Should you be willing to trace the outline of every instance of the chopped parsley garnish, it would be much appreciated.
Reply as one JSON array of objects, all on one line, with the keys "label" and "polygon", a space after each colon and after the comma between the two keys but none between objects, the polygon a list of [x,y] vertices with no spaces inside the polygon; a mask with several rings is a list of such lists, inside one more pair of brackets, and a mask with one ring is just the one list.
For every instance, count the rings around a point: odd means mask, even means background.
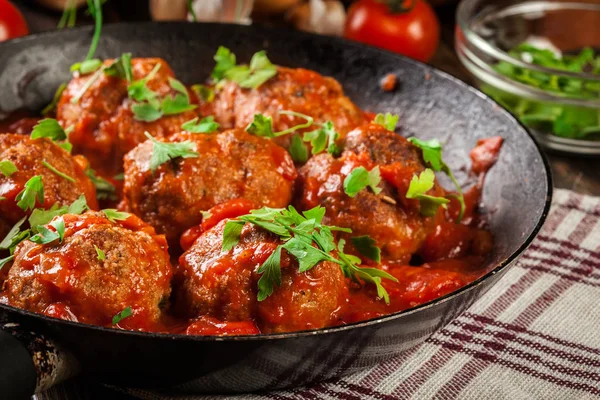
[{"label": "chopped parsley garnish", "polygon": [[188,92],[184,85],[179,81],[173,78],[169,77],[169,84],[177,93],[175,97],[167,96],[163,99],[162,106],[162,111],[163,115],[173,115],[178,114],[195,109],[196,105],[191,104]]},{"label": "chopped parsley garnish", "polygon": [[215,97],[215,93],[214,89],[205,85],[200,84],[196,84],[191,86],[191,88],[203,102],[211,103],[214,99]]},{"label": "chopped parsley garnish", "polygon": [[[359,268],[360,258],[344,253],[344,241],[340,240],[337,247],[332,232],[337,231],[351,233],[350,229],[333,226],[322,225],[322,220],[325,214],[325,208],[318,206],[300,215],[292,205],[285,209],[274,209],[265,207],[228,221],[224,227],[222,251],[228,252],[239,243],[243,226],[247,223],[253,224],[278,236],[282,242],[261,266],[256,270],[261,276],[258,282],[258,300],[262,301],[272,294],[276,286],[281,286],[281,252],[283,248],[299,262],[299,272],[306,272],[322,261],[329,261],[339,265],[346,276],[358,282],[360,278],[365,282],[375,284],[378,292],[378,296],[389,303],[389,296],[381,284],[381,278],[397,281],[394,277],[384,271],[372,268]],[[337,250],[337,258],[332,254]]]},{"label": "chopped parsley garnish", "polygon": [[97,259],[100,261],[104,261],[106,257],[104,251],[103,251],[95,245],[94,246],[94,247],[96,251],[97,255]]},{"label": "chopped parsley garnish", "polygon": [[47,118],[38,122],[34,127],[31,133],[31,139],[44,138],[48,138],[55,142],[67,140],[67,133],[58,122],[56,119]]},{"label": "chopped parsley garnish", "polygon": [[350,197],[355,197],[358,192],[368,187],[376,194],[378,194],[383,190],[377,186],[381,181],[380,171],[378,166],[369,171],[365,167],[361,166],[356,168],[355,168],[348,174],[344,180],[343,185],[345,193]]},{"label": "chopped parsley garnish", "polygon": [[0,161],[0,173],[6,177],[10,177],[13,173],[17,172],[17,167],[11,161],[7,160],[4,160]]},{"label": "chopped parsley garnish", "polygon": [[123,320],[133,315],[133,312],[132,307],[129,306],[117,314],[112,318],[112,325],[116,325]]},{"label": "chopped parsley garnish", "polygon": [[430,217],[435,215],[440,206],[446,208],[449,200],[443,197],[436,197],[425,194],[434,187],[435,179],[435,174],[431,169],[427,168],[419,175],[414,175],[410,183],[408,190],[405,198],[418,200],[420,204],[420,211],[422,215]]},{"label": "chopped parsley garnish", "polygon": [[426,164],[433,169],[433,171],[445,173],[451,180],[455,186],[458,194],[452,195],[460,202],[460,208],[459,215],[456,222],[459,223],[462,221],[466,207],[461,186],[448,166],[443,160],[442,155],[442,147],[440,143],[436,138],[428,141],[424,141],[413,137],[408,139],[411,143],[422,150],[423,158]]},{"label": "chopped parsley garnish", "polygon": [[214,132],[218,130],[220,125],[214,121],[214,116],[208,116],[200,120],[198,117],[184,123],[181,127],[182,129],[192,133],[210,133]]},{"label": "chopped parsley garnish", "polygon": [[178,158],[197,158],[198,154],[196,151],[196,144],[190,141],[176,142],[171,143],[158,141],[147,132],[145,132],[146,137],[151,141],[153,145],[152,154],[150,162],[150,168],[153,173],[159,166],[171,160]]},{"label": "chopped parsley garnish", "polygon": [[119,212],[118,210],[114,209],[104,209],[102,211],[110,222],[123,221],[128,219],[128,218],[132,215],[126,212]]},{"label": "chopped parsley garnish", "polygon": [[272,138],[282,136],[296,131],[300,129],[304,129],[310,127],[313,123],[313,118],[307,115],[287,110],[281,110],[278,114],[288,115],[305,119],[306,123],[299,124],[285,130],[277,132],[273,132],[272,122],[273,124],[272,117],[261,114],[255,114],[252,122],[246,127],[246,131],[257,136]]},{"label": "chopped parsley garnish", "polygon": [[302,139],[299,134],[292,135],[289,150],[289,152],[293,160],[298,163],[305,163],[308,159],[309,152],[307,147],[304,143]]},{"label": "chopped parsley garnish", "polygon": [[70,182],[75,183],[76,181],[75,179],[68,175],[60,171],[53,166],[49,163],[43,159],[42,164],[43,165],[51,171],[58,176],[59,176]]},{"label": "chopped parsley garnish", "polygon": [[236,82],[240,87],[248,89],[257,88],[277,74],[277,67],[268,59],[264,50],[256,53],[252,57],[249,65],[236,65],[236,56],[228,49],[222,46],[217,51],[214,58],[217,63],[211,75],[214,81],[218,83],[223,80]]},{"label": "chopped parsley garnish", "polygon": [[336,131],[331,121],[326,121],[319,129],[309,132],[305,132],[303,138],[304,142],[310,142],[312,147],[312,154],[317,154],[325,150],[334,156],[339,154],[340,150],[335,142],[338,139],[339,135]]},{"label": "chopped parsley garnish", "polygon": [[37,232],[37,227],[39,226],[48,224],[54,217],[60,216],[68,213],[78,215],[89,209],[84,195],[80,195],[80,197],[74,201],[70,206],[59,206],[58,204],[54,204],[51,208],[47,209],[36,208],[32,212],[28,220],[31,227],[34,232]]},{"label": "chopped parsley garnish", "polygon": [[101,68],[103,63],[101,59],[91,59],[87,60],[73,64],[70,68],[70,72],[78,72],[82,75],[86,75],[94,72]]},{"label": "chopped parsley garnish", "polygon": [[104,199],[115,200],[116,198],[116,189],[114,185],[110,182],[102,177],[98,176],[94,170],[89,166],[85,171],[86,175],[90,178],[96,189],[96,195],[97,199],[104,200]]},{"label": "chopped parsley garnish", "polygon": [[[567,105],[556,102],[546,103],[530,100],[486,85],[481,88],[495,100],[514,114],[528,127],[563,137],[577,139],[582,139],[595,134],[600,134],[600,116],[597,107],[587,107]],[[596,81],[554,75],[516,66],[509,62],[501,61],[493,67],[499,73],[514,81],[567,98],[599,99],[600,95],[600,82]],[[577,54],[557,54],[550,50],[538,48],[527,43],[523,43],[508,52],[514,58],[535,65],[568,72],[594,74],[600,76],[600,54],[589,48],[584,48]]]},{"label": "chopped parsley garnish", "polygon": [[37,226],[38,233],[35,235],[29,238],[29,240],[35,243],[40,244],[47,244],[59,240],[59,243],[63,243],[65,231],[65,226],[63,218],[59,217],[52,221],[49,225],[55,229],[54,231],[49,229],[45,226]]},{"label": "chopped parsley garnish", "polygon": [[62,83],[57,89],[50,104],[47,105],[41,112],[43,116],[46,116],[51,113],[55,110],[62,95],[67,86],[67,84],[66,83]]},{"label": "chopped parsley garnish", "polygon": [[151,102],[159,96],[155,92],[148,88],[147,83],[154,78],[156,74],[161,68],[162,64],[157,63],[153,68],[148,75],[129,84],[127,89],[129,98],[135,101],[140,102],[146,101]]},{"label": "chopped parsley garnish", "polygon": [[121,56],[113,60],[113,62],[104,68],[104,73],[109,76],[118,77],[116,78],[124,79],[130,83],[133,79],[132,61],[131,63],[132,53],[123,53]]},{"label": "chopped parsley garnish", "polygon": [[154,106],[150,103],[138,103],[131,106],[132,111],[136,120],[147,122],[152,122],[157,120],[161,118],[163,114],[160,108]]},{"label": "chopped parsley garnish", "polygon": [[44,188],[41,175],[36,175],[29,179],[25,184],[24,188],[16,197],[17,204],[22,210],[26,211],[30,209],[33,210],[36,204],[36,199],[39,204],[44,204]]},{"label": "chopped parsley garnish", "polygon": [[351,237],[351,241],[353,245],[359,253],[368,258],[378,263],[382,262],[381,261],[381,252],[380,248],[376,246],[376,242],[372,237],[366,236]]},{"label": "chopped parsley garnish", "polygon": [[400,116],[389,113],[384,114],[386,115],[379,113],[381,114],[377,114],[373,121],[373,123],[383,126],[385,128],[390,131],[394,131],[396,128],[397,123],[399,119],[399,117]]},{"label": "chopped parsley garnish", "polygon": [[0,243],[0,249],[6,250],[12,248],[21,241],[19,238],[21,232],[20,228],[25,221],[27,217],[24,217],[16,223],[10,230],[4,238]]},{"label": "chopped parsley garnish", "polygon": [[10,255],[10,256],[3,259],[0,259],[0,270],[1,270],[9,263],[14,259],[14,255]]}]

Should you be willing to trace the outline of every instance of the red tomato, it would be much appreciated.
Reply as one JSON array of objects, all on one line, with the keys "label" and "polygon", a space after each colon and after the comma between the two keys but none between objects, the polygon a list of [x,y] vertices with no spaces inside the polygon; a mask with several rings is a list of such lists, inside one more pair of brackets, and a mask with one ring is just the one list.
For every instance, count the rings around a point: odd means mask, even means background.
[{"label": "red tomato", "polygon": [[26,36],[29,32],[25,20],[17,8],[10,2],[6,0],[0,0],[0,42],[3,41],[21,36]]},{"label": "red tomato", "polygon": [[[392,51],[424,62],[429,60],[434,54],[438,46],[440,30],[437,18],[430,5],[423,0],[390,0],[386,1],[366,0],[358,0],[349,8],[345,28],[344,36],[347,38]],[[394,12],[395,7],[401,6],[402,11]]]}]

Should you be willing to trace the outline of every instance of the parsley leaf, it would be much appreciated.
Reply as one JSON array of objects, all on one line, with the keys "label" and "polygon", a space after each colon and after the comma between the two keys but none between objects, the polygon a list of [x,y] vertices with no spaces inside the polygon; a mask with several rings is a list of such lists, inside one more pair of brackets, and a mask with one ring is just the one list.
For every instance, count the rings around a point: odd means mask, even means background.
[{"label": "parsley leaf", "polygon": [[214,81],[219,81],[225,77],[225,72],[231,68],[235,67],[236,63],[236,57],[227,47],[220,46],[217,51],[214,57],[216,64],[211,74]]},{"label": "parsley leaf", "polygon": [[32,210],[35,208],[36,200],[40,204],[44,204],[44,188],[41,175],[36,175],[31,178],[26,182],[23,190],[16,196],[17,204],[22,210],[26,211],[30,209]]},{"label": "parsley leaf", "polygon": [[291,138],[289,152],[293,160],[298,163],[305,163],[308,159],[308,148],[303,142],[302,138],[298,134],[294,134]]},{"label": "parsley leaf", "polygon": [[59,243],[63,243],[65,231],[65,226],[63,218],[59,217],[52,221],[49,225],[55,229],[54,232],[45,226],[41,225],[37,227],[37,234],[29,238],[29,240],[35,243],[40,244],[47,244],[59,240]]},{"label": "parsley leaf", "polygon": [[105,199],[116,200],[116,189],[114,185],[110,182],[102,177],[96,175],[96,172],[89,166],[85,171],[86,175],[90,178],[96,189],[96,197],[101,200]]},{"label": "parsley leaf", "polygon": [[35,232],[37,232],[37,227],[48,224],[52,219],[58,216],[64,215],[69,210],[65,207],[61,207],[60,208],[58,204],[54,204],[51,208],[46,210],[41,208],[37,208],[33,210],[28,220],[30,225]]},{"label": "parsley leaf", "polygon": [[360,167],[354,168],[344,180],[343,184],[346,194],[350,197],[355,197],[358,192],[368,187],[376,194],[380,193],[382,189],[378,187],[378,186],[381,181],[380,171],[378,166],[369,171],[361,165]]},{"label": "parsley leaf", "polygon": [[399,119],[399,117],[400,116],[389,113],[384,114],[386,115],[379,113],[381,114],[377,114],[373,121],[373,123],[383,126],[385,128],[390,131],[394,131],[396,128],[397,123]]},{"label": "parsley leaf", "polygon": [[77,199],[68,207],[67,212],[70,214],[74,214],[78,215],[83,213],[84,211],[89,210],[89,206],[87,204],[86,198],[83,194],[81,195],[80,195],[78,199]]},{"label": "parsley leaf", "polygon": [[[432,168],[435,172],[444,172],[451,180],[456,187],[457,193],[454,197],[459,201],[460,205],[459,215],[456,222],[459,223],[462,221],[466,207],[463,194],[462,189],[448,165],[443,161],[442,154],[442,148],[440,142],[436,139],[425,141],[413,137],[408,139],[412,144],[421,149],[423,154],[423,158],[426,164]],[[422,206],[422,211],[423,209],[423,203]]]},{"label": "parsley leaf", "polygon": [[236,56],[228,49],[222,46],[217,51],[215,57],[216,65],[211,75],[214,81],[218,82],[226,79],[237,83],[240,87],[248,89],[258,88],[261,85],[277,74],[277,68],[268,59],[264,50],[254,54],[249,65],[236,65]]},{"label": "parsley leaf", "polygon": [[31,139],[44,138],[48,138],[55,142],[65,140],[67,139],[67,134],[65,130],[59,124],[56,119],[47,118],[38,122],[34,127],[31,134]]},{"label": "parsley leaf", "polygon": [[153,172],[161,165],[173,159],[181,157],[182,158],[197,158],[199,154],[195,152],[196,148],[196,144],[190,141],[176,142],[171,143],[158,141],[147,132],[145,132],[146,137],[153,143],[153,148],[150,163],[150,170]]},{"label": "parsley leaf", "polygon": [[214,116],[208,116],[200,120],[198,117],[184,123],[181,127],[182,129],[192,133],[210,133],[214,132],[218,130],[220,125],[214,121]]},{"label": "parsley leaf", "polygon": [[130,317],[134,314],[133,313],[132,307],[129,306],[117,314],[112,318],[112,326],[116,325],[120,322],[126,318]]},{"label": "parsley leaf", "polygon": [[255,114],[253,120],[248,125],[245,130],[249,133],[253,134],[257,136],[272,138],[282,136],[293,132],[297,130],[310,127],[313,123],[313,118],[307,115],[287,110],[281,110],[278,114],[288,115],[305,119],[306,122],[294,126],[285,130],[278,132],[274,132],[272,126],[272,117],[261,114]]},{"label": "parsley leaf", "polygon": [[76,181],[75,179],[61,172],[49,163],[43,159],[42,164],[55,174],[61,177],[70,182],[75,183]]},{"label": "parsley leaf", "polygon": [[133,78],[132,61],[132,53],[123,53],[121,56],[113,60],[113,62],[104,69],[104,73],[109,76],[118,77],[116,78],[124,79],[129,82],[131,82]]},{"label": "parsley leaf", "polygon": [[317,154],[327,149],[327,152],[333,155],[338,155],[340,150],[334,142],[339,138],[339,134],[335,130],[332,122],[327,120],[319,129],[309,132],[304,133],[303,140],[306,142],[310,142],[312,147],[312,154]]},{"label": "parsley leaf", "polygon": [[57,89],[54,94],[53,99],[41,112],[43,116],[46,116],[55,110],[62,95],[67,86],[67,84],[66,83],[62,83]]},{"label": "parsley leaf", "polygon": [[86,75],[96,71],[103,65],[102,60],[98,59],[91,59],[76,63],[71,66],[70,69],[71,72],[75,72],[78,71],[82,75]]},{"label": "parsley leaf", "polygon": [[137,103],[130,106],[136,120],[147,122],[151,122],[155,121],[159,119],[163,116],[163,112],[159,108],[155,106],[150,103]]},{"label": "parsley leaf", "polygon": [[446,208],[446,204],[450,201],[443,197],[437,197],[426,195],[426,192],[433,188],[435,179],[435,173],[429,168],[423,171],[419,176],[414,175],[410,183],[406,196],[407,198],[419,200],[421,214],[430,217],[436,215],[439,206]]},{"label": "parsley leaf", "polygon": [[372,237],[366,236],[351,237],[351,241],[355,248],[364,256],[378,263],[382,262],[380,256],[381,252],[380,248],[376,246],[376,242]]},{"label": "parsley leaf", "polygon": [[150,101],[156,98],[158,95],[153,91],[147,87],[147,83],[154,78],[154,77],[160,69],[162,65],[161,63],[157,63],[150,72],[145,77],[132,82],[128,85],[127,89],[129,98],[135,101],[141,102],[146,101]]},{"label": "parsley leaf", "polygon": [[282,247],[278,246],[275,250],[259,268],[257,272],[262,275],[258,282],[258,287],[259,291],[257,297],[258,301],[263,301],[274,292],[274,285],[281,286],[281,253]]},{"label": "parsley leaf", "polygon": [[26,217],[24,217],[16,223],[10,230],[4,238],[0,243],[0,249],[6,250],[16,245],[17,243],[15,239],[18,238],[20,232],[20,228],[25,221]]},{"label": "parsley leaf", "polygon": [[17,172],[17,167],[11,161],[7,160],[2,160],[4,161],[0,161],[0,173],[1,173],[6,177],[10,177],[13,173]]},{"label": "parsley leaf", "polygon": [[3,259],[0,259],[0,270],[1,270],[14,259],[14,255],[10,255],[10,256]]},{"label": "parsley leaf", "polygon": [[106,257],[104,252],[95,245],[94,246],[94,247],[96,251],[97,255],[97,259],[100,261],[104,261]]},{"label": "parsley leaf", "polygon": [[214,100],[215,96],[215,92],[214,89],[208,86],[200,84],[196,84],[191,86],[191,88],[203,102],[210,103]]},{"label": "parsley leaf", "polygon": [[226,222],[223,233],[222,252],[228,252],[239,243],[242,230],[246,222],[242,221],[231,220]]},{"label": "parsley leaf", "polygon": [[128,219],[131,215],[131,214],[124,212],[119,212],[118,210],[114,209],[104,209],[102,211],[110,222],[123,221]]},{"label": "parsley leaf", "polygon": [[161,108],[164,115],[172,115],[181,113],[195,109],[197,106],[190,103],[189,95],[184,85],[179,81],[173,78],[169,77],[169,83],[172,88],[178,92],[174,98],[170,96],[164,97]]}]

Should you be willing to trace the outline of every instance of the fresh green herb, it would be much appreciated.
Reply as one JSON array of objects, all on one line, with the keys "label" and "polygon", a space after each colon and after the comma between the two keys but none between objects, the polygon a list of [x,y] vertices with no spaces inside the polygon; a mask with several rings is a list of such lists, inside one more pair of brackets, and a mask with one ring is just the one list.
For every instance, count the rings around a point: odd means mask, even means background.
[{"label": "fresh green herb", "polygon": [[99,59],[91,59],[87,60],[73,64],[70,68],[70,72],[78,72],[82,75],[86,75],[96,71],[102,67],[103,62]]},{"label": "fresh green herb", "polygon": [[162,111],[158,108],[154,106],[150,103],[144,103],[140,104],[132,104],[131,109],[134,114],[135,119],[141,121],[148,122],[152,122],[160,119],[163,115]]},{"label": "fresh green herb", "polygon": [[17,204],[22,210],[26,211],[30,209],[32,210],[35,208],[36,198],[38,203],[43,204],[44,202],[44,188],[41,175],[36,175],[31,178],[26,182],[23,190],[16,196]]},{"label": "fresh green herb", "polygon": [[176,142],[172,143],[162,142],[158,141],[147,132],[145,132],[146,137],[153,143],[153,148],[150,163],[150,170],[153,172],[161,165],[169,161],[180,157],[183,158],[197,158],[198,154],[196,151],[196,144],[190,141]]},{"label": "fresh green herb", "polygon": [[42,111],[42,116],[46,116],[53,112],[56,108],[65,89],[66,89],[67,85],[66,83],[62,83],[57,89],[50,104],[47,105]]},{"label": "fresh green herb", "polygon": [[308,159],[308,148],[303,142],[302,138],[297,133],[291,136],[291,141],[289,151],[292,158],[295,162],[300,163],[305,163]]},{"label": "fresh green herb", "polygon": [[54,204],[51,208],[47,209],[38,208],[34,209],[28,219],[30,225],[33,232],[36,233],[38,226],[46,225],[57,216],[61,216],[68,213],[78,215],[89,209],[84,195],[80,195],[80,197],[74,201],[70,206],[59,206],[58,204]]},{"label": "fresh green herb", "polygon": [[158,97],[157,93],[148,88],[147,83],[154,78],[157,73],[160,69],[162,65],[161,63],[157,63],[153,68],[148,75],[129,84],[127,89],[129,98],[135,101],[140,102],[146,101],[151,102]]},{"label": "fresh green herb", "polygon": [[73,104],[77,104],[82,97],[97,80],[101,77],[104,72],[104,68],[100,68],[89,78],[87,79],[85,83],[77,94],[71,98],[70,102]]},{"label": "fresh green herb", "polygon": [[20,229],[22,225],[25,221],[27,217],[24,217],[16,223],[10,230],[4,238],[0,243],[0,249],[5,250],[15,246],[21,241],[18,238],[21,231]]},{"label": "fresh green herb", "polygon": [[47,118],[38,122],[34,127],[31,134],[31,139],[44,138],[48,138],[54,141],[62,141],[67,139],[67,133],[58,122],[56,119]]},{"label": "fresh green herb", "polygon": [[87,55],[85,59],[86,61],[92,59],[94,55],[100,38],[102,26],[102,2],[99,0],[87,0],[88,5],[88,9],[93,18],[95,22],[95,26],[91,44]]},{"label": "fresh green herb", "polygon": [[96,251],[97,255],[97,259],[100,261],[104,261],[106,257],[104,252],[95,245],[94,246],[94,247]]},{"label": "fresh green herb", "polygon": [[466,207],[463,194],[462,189],[448,165],[443,161],[442,152],[442,147],[440,143],[436,138],[428,141],[424,141],[414,137],[408,139],[411,143],[422,150],[423,158],[426,164],[431,167],[434,171],[445,173],[451,180],[455,186],[458,194],[452,196],[458,200],[460,204],[460,208],[459,215],[456,222],[459,223],[462,221]]},{"label": "fresh green herb", "polygon": [[82,194],[68,207],[67,212],[70,214],[74,214],[78,215],[83,213],[84,211],[89,210],[89,206],[87,205],[87,201],[85,196]]},{"label": "fresh green herb", "polygon": [[123,221],[128,219],[131,215],[131,214],[124,212],[119,212],[118,210],[114,209],[104,209],[102,211],[110,222]]},{"label": "fresh green herb", "polygon": [[107,199],[112,200],[116,200],[116,188],[112,183],[105,179],[97,175],[95,171],[92,168],[88,167],[85,172],[90,179],[94,185],[96,189],[96,198],[102,200]]},{"label": "fresh green herb", "polygon": [[59,217],[52,221],[49,225],[55,229],[54,232],[45,226],[38,226],[37,229],[38,233],[35,235],[29,238],[29,240],[35,243],[40,244],[47,244],[59,240],[59,243],[63,243],[65,231],[65,226],[63,218]]},{"label": "fresh green herb", "polygon": [[187,0],[187,4],[189,12],[190,13],[192,17],[192,21],[194,22],[198,22],[196,14],[192,4],[192,0]]},{"label": "fresh green herb", "polygon": [[116,77],[131,82],[133,78],[132,62],[131,61],[132,57],[132,53],[123,53],[120,57],[114,59],[112,63],[105,67],[104,72],[106,75]]},{"label": "fresh green herb", "polygon": [[0,270],[1,270],[14,259],[14,255],[10,255],[10,256],[3,259],[0,259]]},{"label": "fresh green herb", "polygon": [[381,261],[381,252],[380,248],[376,246],[376,240],[370,237],[365,235],[365,236],[352,237],[351,241],[355,248],[364,256],[378,263],[382,262]]},{"label": "fresh green herb", "polygon": [[192,133],[210,133],[214,132],[218,130],[220,125],[214,121],[214,116],[207,116],[201,120],[197,117],[191,120],[184,123],[181,127],[182,129]]},{"label": "fresh green herb", "polygon": [[197,85],[192,85],[191,88],[203,102],[210,103],[214,100],[215,96],[215,92],[214,89],[208,86],[200,84],[195,84]]},{"label": "fresh green herb", "polygon": [[394,114],[386,113],[385,115],[380,113],[381,114],[377,114],[373,121],[374,123],[382,126],[388,130],[393,132],[396,128],[397,123],[399,119],[399,116]]},{"label": "fresh green herb", "polygon": [[[565,105],[557,103],[545,103],[529,100],[485,85],[482,89],[489,95],[519,118],[524,124],[531,128],[568,138],[580,139],[600,133],[600,112],[597,107],[588,107]],[[599,99],[600,95],[600,82],[577,78],[563,77],[516,66],[508,62],[501,61],[493,67],[497,72],[523,84],[567,98]],[[564,54],[562,55],[524,43],[508,52],[512,57],[531,64],[563,71],[600,75],[600,54],[595,53],[591,48],[585,48],[575,55]]]},{"label": "fresh green herb", "polygon": [[430,217],[435,215],[440,206],[446,208],[449,200],[443,197],[436,197],[425,194],[434,187],[435,175],[431,169],[427,168],[418,176],[415,174],[410,183],[406,196],[409,199],[414,199],[419,200],[421,214]]},{"label": "fresh green herb", "polygon": [[214,81],[218,82],[222,80],[227,80],[235,82],[242,88],[250,89],[257,88],[277,74],[277,68],[270,61],[267,57],[265,51],[260,51],[254,54],[249,65],[236,65],[236,57],[229,49],[220,46],[215,56],[216,65],[211,75]]},{"label": "fresh green herb", "polygon": [[124,173],[120,173],[113,176],[114,181],[115,180],[119,181],[123,181],[124,179]]},{"label": "fresh green herb", "polygon": [[1,173],[6,177],[10,177],[13,173],[17,172],[17,167],[11,161],[7,160],[3,160],[1,161],[0,162],[0,173]]},{"label": "fresh green herb", "polygon": [[181,113],[195,109],[197,106],[190,103],[189,95],[185,87],[182,83],[175,79],[169,77],[169,83],[172,88],[178,92],[174,97],[170,96],[164,97],[161,107],[163,115],[172,115]]},{"label": "fresh green herb", "polygon": [[361,166],[354,169],[348,174],[344,180],[343,185],[345,193],[350,197],[355,197],[358,192],[368,187],[376,194],[380,193],[382,189],[378,187],[378,186],[381,181],[380,171],[378,166],[369,171],[364,167]]},{"label": "fresh green herb", "polygon": [[252,122],[246,127],[246,131],[257,136],[272,138],[282,136],[296,131],[300,129],[304,129],[310,127],[313,123],[313,118],[307,115],[287,110],[281,110],[278,114],[288,115],[305,119],[306,123],[299,124],[285,130],[278,132],[273,132],[272,122],[273,124],[272,117],[261,114],[255,114]]},{"label": "fresh green herb", "polygon": [[[322,225],[322,220],[325,214],[325,209],[319,206],[300,214],[294,207],[290,206],[286,209],[274,209],[265,207],[227,222],[223,235],[223,251],[229,251],[239,243],[241,232],[245,223],[250,223],[277,235],[282,242],[257,271],[261,276],[258,282],[258,300],[262,301],[272,294],[276,286],[281,286],[281,254],[282,248],[296,258],[299,264],[299,272],[308,271],[322,261],[330,261],[339,265],[346,276],[356,281],[362,280],[376,285],[379,297],[389,302],[389,297],[381,284],[381,277],[395,281],[394,277],[383,271],[376,269],[358,267],[361,259],[343,253],[344,242],[340,241],[337,248],[332,231],[351,233],[350,229],[333,226]],[[337,249],[337,259],[332,253]]]},{"label": "fresh green herb", "polygon": [[332,122],[327,120],[319,129],[309,132],[304,133],[303,140],[306,142],[310,142],[312,147],[312,154],[317,154],[327,149],[327,152],[335,156],[339,154],[340,150],[335,141],[338,139],[339,135],[335,130]]},{"label": "fresh green herb", "polygon": [[49,163],[43,159],[42,164],[43,165],[51,171],[58,176],[59,176],[70,182],[75,183],[76,181],[75,179],[68,175],[60,171],[53,166]]},{"label": "fresh green herb", "polygon": [[130,317],[134,314],[133,313],[132,307],[129,306],[117,314],[112,318],[112,326],[116,325],[120,322],[126,318]]}]

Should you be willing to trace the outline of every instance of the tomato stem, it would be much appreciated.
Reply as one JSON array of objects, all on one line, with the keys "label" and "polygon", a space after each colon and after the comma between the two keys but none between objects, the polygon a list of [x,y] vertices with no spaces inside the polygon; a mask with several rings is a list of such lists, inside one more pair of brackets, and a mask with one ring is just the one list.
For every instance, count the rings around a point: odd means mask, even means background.
[{"label": "tomato stem", "polygon": [[[416,4],[417,0],[379,0],[380,2],[385,4],[388,6],[389,10],[392,14],[407,13],[413,10]],[[406,6],[405,3],[409,3]]]}]

